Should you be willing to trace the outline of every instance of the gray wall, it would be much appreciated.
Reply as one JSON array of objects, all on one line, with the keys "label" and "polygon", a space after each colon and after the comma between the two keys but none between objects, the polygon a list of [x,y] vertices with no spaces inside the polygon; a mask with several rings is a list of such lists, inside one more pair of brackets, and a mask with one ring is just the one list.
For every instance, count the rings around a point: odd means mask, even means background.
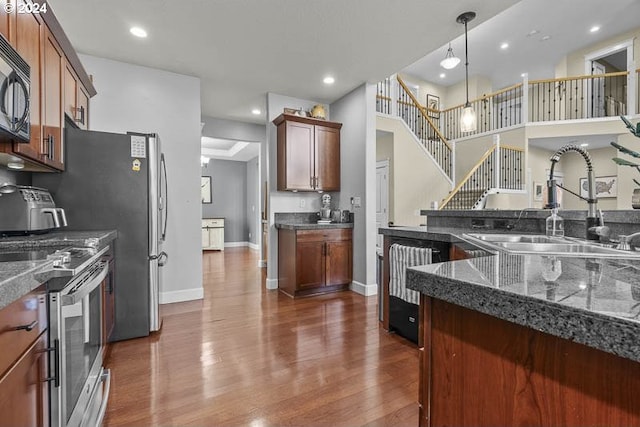
[{"label": "gray wall", "polygon": [[[375,170],[376,164],[375,85],[366,84],[357,88],[337,101],[331,104],[332,120],[343,123],[341,131],[341,190],[337,197],[340,209],[348,209],[354,212],[353,248],[353,278],[352,289],[365,295],[377,294],[375,271],[376,230],[375,225]],[[361,208],[351,207],[350,198],[356,196],[361,197]]]},{"label": "gray wall", "polygon": [[207,165],[202,168],[202,176],[212,176],[212,204],[202,204],[202,218],[225,218],[224,242],[243,242],[248,240],[247,199],[247,162],[211,159]]},{"label": "gray wall", "polygon": [[257,246],[259,235],[261,217],[260,212],[261,207],[260,203],[259,180],[259,155],[246,163],[246,211],[248,231],[248,241]]},{"label": "gray wall", "polygon": [[128,131],[157,132],[160,136],[167,164],[169,208],[167,238],[163,248],[170,256],[170,260],[161,271],[160,303],[167,303],[203,298],[202,277],[200,169],[197,168],[200,163],[200,82],[198,78],[81,54],[80,59],[93,80],[98,93],[91,101],[91,128],[95,130],[123,133]]}]

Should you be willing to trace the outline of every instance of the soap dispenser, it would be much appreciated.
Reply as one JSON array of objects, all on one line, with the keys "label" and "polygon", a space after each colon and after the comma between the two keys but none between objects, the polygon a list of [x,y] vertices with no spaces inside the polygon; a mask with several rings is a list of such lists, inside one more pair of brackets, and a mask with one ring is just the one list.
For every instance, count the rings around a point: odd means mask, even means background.
[{"label": "soap dispenser", "polygon": [[564,237],[564,223],[563,218],[558,215],[558,209],[553,207],[552,213],[546,220],[546,237]]}]

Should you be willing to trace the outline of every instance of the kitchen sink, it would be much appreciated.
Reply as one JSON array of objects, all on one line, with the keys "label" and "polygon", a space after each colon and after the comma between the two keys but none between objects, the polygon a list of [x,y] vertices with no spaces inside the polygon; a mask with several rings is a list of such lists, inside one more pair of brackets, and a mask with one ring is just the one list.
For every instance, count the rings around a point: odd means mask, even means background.
[{"label": "kitchen sink", "polygon": [[539,254],[574,257],[595,257],[618,258],[640,258],[640,252],[626,251],[604,246],[599,243],[570,238],[556,238],[539,235],[482,234],[473,233],[464,235],[477,244],[499,250],[504,250],[511,253],[526,254]]}]

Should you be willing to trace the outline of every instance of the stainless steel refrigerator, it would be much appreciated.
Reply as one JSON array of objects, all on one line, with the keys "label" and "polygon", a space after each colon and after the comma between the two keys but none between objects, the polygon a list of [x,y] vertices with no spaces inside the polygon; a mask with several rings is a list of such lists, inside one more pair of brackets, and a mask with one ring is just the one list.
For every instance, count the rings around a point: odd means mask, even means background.
[{"label": "stainless steel refrigerator", "polygon": [[162,250],[167,228],[167,181],[165,160],[161,151],[160,140],[156,134],[141,134],[137,133],[119,134],[80,130],[68,126],[65,130],[65,171],[59,174],[47,173],[33,173],[32,185],[49,189],[52,193],[57,206],[64,208],[67,214],[68,230],[98,230],[115,229],[119,232],[115,244],[115,327],[112,337],[113,341],[145,336],[161,327],[158,309],[161,278],[159,269],[168,261],[168,255]]}]

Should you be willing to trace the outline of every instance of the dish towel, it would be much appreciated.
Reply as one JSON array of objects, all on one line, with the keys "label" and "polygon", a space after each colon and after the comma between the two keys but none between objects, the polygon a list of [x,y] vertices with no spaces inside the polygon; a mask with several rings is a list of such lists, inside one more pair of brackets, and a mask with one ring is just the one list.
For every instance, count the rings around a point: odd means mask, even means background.
[{"label": "dish towel", "polygon": [[389,263],[390,261],[390,275],[389,292],[391,296],[397,297],[409,303],[419,305],[419,292],[412,290],[406,288],[406,268],[408,267],[431,264],[432,260],[432,249],[428,248],[413,247],[396,244],[392,244],[390,248]]}]

